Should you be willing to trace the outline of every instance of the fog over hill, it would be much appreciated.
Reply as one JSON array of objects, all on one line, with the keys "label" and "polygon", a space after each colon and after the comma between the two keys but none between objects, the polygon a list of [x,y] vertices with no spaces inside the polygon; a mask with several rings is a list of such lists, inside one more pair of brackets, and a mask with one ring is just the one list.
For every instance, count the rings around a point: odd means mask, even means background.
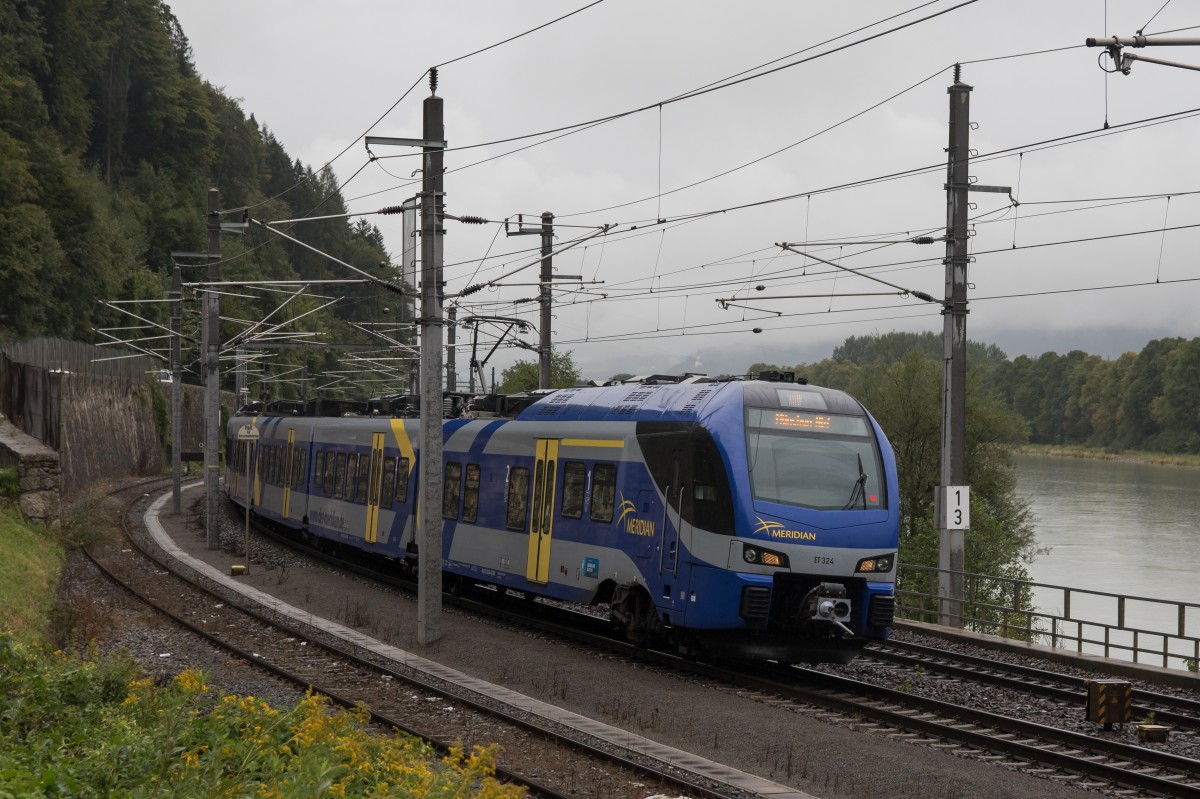
[{"label": "fog over hill", "polygon": [[[586,379],[603,380],[620,373],[651,373],[678,374],[686,372],[698,372],[711,375],[740,374],[751,364],[761,362],[791,367],[799,363],[815,363],[831,356],[834,348],[842,344],[845,337],[833,338],[826,331],[818,336],[798,335],[794,343],[787,345],[771,343],[755,347],[750,341],[733,343],[725,336],[718,343],[698,338],[678,337],[676,352],[664,357],[649,355],[634,342],[629,343],[627,353],[614,353],[611,346],[600,353],[582,346],[572,351],[574,359]],[[1099,326],[1066,329],[1034,328],[973,328],[968,321],[968,336],[972,340],[997,346],[1011,359],[1024,355],[1035,358],[1046,352],[1066,353],[1076,350],[1108,359],[1116,358],[1126,352],[1139,352],[1150,340],[1175,337],[1189,338],[1200,334],[1195,331],[1182,332],[1163,329]],[[873,332],[885,333],[891,331],[881,329]]]}]

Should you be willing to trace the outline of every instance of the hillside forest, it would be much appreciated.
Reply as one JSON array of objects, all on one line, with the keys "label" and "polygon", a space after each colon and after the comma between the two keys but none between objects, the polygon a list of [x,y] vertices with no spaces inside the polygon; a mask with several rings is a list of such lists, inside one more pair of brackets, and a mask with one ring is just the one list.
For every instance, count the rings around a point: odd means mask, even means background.
[{"label": "hillside forest", "polygon": [[[207,191],[218,186],[227,221],[238,221],[244,209],[260,220],[346,213],[345,203],[331,168],[308,166],[291,157],[268,127],[196,72],[186,34],[161,0],[13,0],[0,5],[0,276],[0,343],[48,335],[98,343],[107,338],[95,331],[130,324],[129,318],[100,301],[145,300],[132,308],[137,315],[166,325],[172,251],[204,251]],[[1010,435],[1034,443],[1200,454],[1200,339],[1153,340],[1141,351],[1109,360],[1080,351],[1010,359],[995,347],[972,342],[968,352],[974,389],[1024,421]],[[784,366],[819,383],[871,391],[864,384],[884,367],[917,356],[940,364],[940,337],[931,333],[850,337],[820,364]],[[222,235],[221,275],[224,280],[349,278],[345,268],[304,248],[252,227],[244,236]],[[296,226],[291,232],[316,248],[381,278],[400,280],[378,228],[364,220],[328,219]],[[343,300],[305,319],[305,327],[324,341],[366,342],[365,326],[385,318],[396,299],[372,285],[338,288]],[[281,303],[279,294],[262,292],[253,297],[224,296],[222,316],[261,320]],[[291,349],[269,354],[276,374],[306,358],[311,374],[338,371],[338,354],[314,348],[306,357]],[[300,317],[322,302],[302,295],[280,313],[283,319]],[[185,267],[184,281],[203,280],[204,264]],[[296,384],[277,383],[278,397],[297,397]]]},{"label": "hillside forest", "polygon": [[[167,325],[172,252],[206,251],[205,215],[209,188],[219,188],[223,222],[240,222],[244,208],[256,219],[271,220],[346,213],[333,171],[294,160],[279,140],[235,100],[197,74],[187,38],[167,5],[157,0],[8,0],[0,5],[0,276],[0,343],[47,335],[97,343],[110,339],[96,331],[134,324],[129,316],[103,305],[101,301],[146,301],[121,306],[146,319]],[[354,278],[343,266],[253,227],[243,236],[222,234],[220,274],[224,280]],[[364,220],[333,219],[298,225],[290,234],[337,258],[380,277],[398,280],[378,229]],[[364,341],[350,323],[385,318],[385,305],[397,303],[374,286],[354,285],[337,289],[343,299],[324,312],[305,318],[305,329],[329,341]],[[222,317],[261,320],[286,298],[261,290],[250,297],[222,296]],[[303,295],[288,304],[275,321],[298,318],[324,302]],[[183,282],[205,280],[207,261],[181,259]],[[279,371],[305,357],[293,350],[271,353],[272,369]],[[311,352],[309,370],[336,369],[337,357]],[[197,336],[199,317],[185,313],[185,334]],[[223,341],[241,329],[223,326]]]}]

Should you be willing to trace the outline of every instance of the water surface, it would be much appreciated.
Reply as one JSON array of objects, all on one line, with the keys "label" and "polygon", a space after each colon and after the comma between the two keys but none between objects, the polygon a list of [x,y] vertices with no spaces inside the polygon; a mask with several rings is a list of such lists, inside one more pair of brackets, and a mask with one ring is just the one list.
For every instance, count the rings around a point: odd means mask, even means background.
[{"label": "water surface", "polygon": [[1200,579],[1197,567],[1200,562],[1200,469],[1127,462],[1020,454],[1015,456],[1018,493],[1030,501],[1036,520],[1038,546],[1048,550],[1034,561],[1029,571],[1035,581],[1105,591],[1200,603]]}]

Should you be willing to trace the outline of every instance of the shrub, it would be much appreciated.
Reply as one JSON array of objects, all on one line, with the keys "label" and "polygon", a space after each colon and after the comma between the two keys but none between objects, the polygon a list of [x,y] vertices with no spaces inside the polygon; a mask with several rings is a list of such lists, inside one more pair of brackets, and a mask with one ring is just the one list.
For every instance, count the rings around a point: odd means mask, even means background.
[{"label": "shrub", "polygon": [[290,711],[280,711],[250,696],[214,696],[200,671],[187,669],[161,688],[148,679],[136,679],[132,661],[94,656],[53,654],[0,638],[0,733],[0,772],[10,795],[71,794],[82,797],[276,797],[344,796],[509,799],[524,796],[522,791],[494,779],[496,747],[478,748],[468,755],[457,747],[440,760],[426,743],[407,735],[373,736],[364,729],[366,710],[332,710],[326,698],[310,693]]}]

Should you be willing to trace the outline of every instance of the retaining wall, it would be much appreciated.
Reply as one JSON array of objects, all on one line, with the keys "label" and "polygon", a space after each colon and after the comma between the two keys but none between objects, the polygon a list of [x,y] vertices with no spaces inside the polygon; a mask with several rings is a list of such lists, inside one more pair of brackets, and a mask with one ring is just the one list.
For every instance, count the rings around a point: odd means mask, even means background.
[{"label": "retaining wall", "polygon": [[62,475],[58,452],[21,431],[5,419],[0,418],[0,467],[16,469],[20,488],[18,507],[23,518],[30,522],[57,528],[61,523],[61,487]]}]

